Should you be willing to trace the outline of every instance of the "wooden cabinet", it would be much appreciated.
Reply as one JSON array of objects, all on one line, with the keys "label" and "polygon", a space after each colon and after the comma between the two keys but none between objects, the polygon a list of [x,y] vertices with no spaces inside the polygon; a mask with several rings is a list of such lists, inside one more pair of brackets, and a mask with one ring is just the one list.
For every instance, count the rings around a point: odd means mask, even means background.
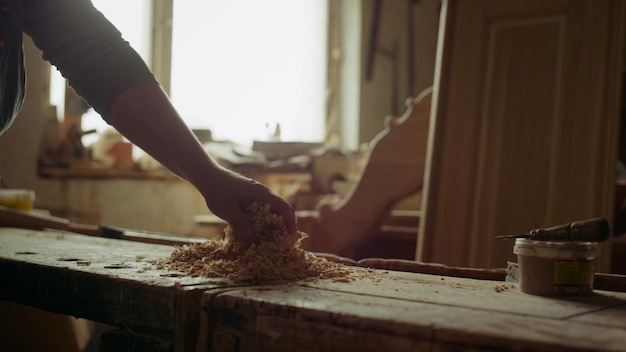
[{"label": "wooden cabinet", "polygon": [[[425,212],[418,249],[417,260],[469,267],[505,267],[507,260],[514,260],[511,241],[494,241],[494,234],[524,232],[536,227],[549,226],[596,216],[612,219],[619,116],[624,20],[624,1],[602,0],[510,0],[448,0],[443,3],[434,91],[423,206]],[[598,267],[605,267],[609,259],[606,254]]]}]

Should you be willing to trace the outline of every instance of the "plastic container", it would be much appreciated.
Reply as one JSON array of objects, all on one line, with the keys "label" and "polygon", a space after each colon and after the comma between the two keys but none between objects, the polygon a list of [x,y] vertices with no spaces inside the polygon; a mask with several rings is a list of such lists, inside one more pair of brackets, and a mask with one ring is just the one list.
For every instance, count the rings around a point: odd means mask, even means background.
[{"label": "plastic container", "polygon": [[594,263],[599,251],[598,243],[592,242],[558,242],[536,241],[525,239],[516,239],[513,251],[518,256],[519,276],[520,288],[522,292],[544,296],[577,295],[593,293]]},{"label": "plastic container", "polygon": [[33,205],[35,198],[35,193],[33,190],[23,189],[0,189],[0,205],[20,210],[26,211],[30,211],[33,209]]}]

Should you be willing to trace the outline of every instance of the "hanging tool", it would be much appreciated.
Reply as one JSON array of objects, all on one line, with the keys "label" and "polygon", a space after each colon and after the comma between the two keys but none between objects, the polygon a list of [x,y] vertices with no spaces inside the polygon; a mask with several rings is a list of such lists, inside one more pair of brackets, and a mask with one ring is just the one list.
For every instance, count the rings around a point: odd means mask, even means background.
[{"label": "hanging tool", "polygon": [[497,239],[524,238],[540,241],[569,241],[592,242],[600,242],[609,238],[610,234],[610,227],[608,221],[602,218],[594,218],[586,220],[578,221],[547,228],[533,229],[529,233],[501,235],[494,237]]}]

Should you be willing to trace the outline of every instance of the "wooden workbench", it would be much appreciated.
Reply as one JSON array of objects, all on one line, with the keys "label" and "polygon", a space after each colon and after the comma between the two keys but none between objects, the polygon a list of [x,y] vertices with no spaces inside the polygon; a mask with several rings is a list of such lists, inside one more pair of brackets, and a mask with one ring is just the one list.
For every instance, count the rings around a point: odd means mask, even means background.
[{"label": "wooden workbench", "polygon": [[515,283],[375,269],[362,269],[362,278],[349,283],[318,280],[259,286],[234,286],[220,280],[183,277],[157,269],[150,262],[168,256],[173,248],[169,246],[105,239],[65,233],[0,228],[0,299],[118,326],[120,330],[106,335],[102,344],[121,351],[131,346],[140,351],[340,351],[462,351],[508,350],[517,351],[626,351],[626,293],[597,290],[590,296],[563,299],[539,297],[521,293]]}]

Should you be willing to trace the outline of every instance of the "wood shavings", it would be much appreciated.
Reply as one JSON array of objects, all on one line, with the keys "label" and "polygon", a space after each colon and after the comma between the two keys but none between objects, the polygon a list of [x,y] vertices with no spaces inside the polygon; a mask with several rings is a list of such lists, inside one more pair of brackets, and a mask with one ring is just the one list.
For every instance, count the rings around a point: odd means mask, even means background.
[{"label": "wood shavings", "polygon": [[499,284],[501,285],[496,285],[494,289],[497,292],[503,292],[511,288],[515,288],[515,286],[513,285]]},{"label": "wood shavings", "polygon": [[142,267],[137,270],[138,273],[143,273],[151,269],[153,267],[150,265],[146,265]]},{"label": "wood shavings", "polygon": [[354,280],[353,269],[348,266],[319,257],[300,248],[301,242],[308,236],[300,231],[292,235],[288,233],[282,217],[271,212],[269,205],[255,202],[246,209],[246,217],[253,225],[255,232],[252,242],[240,241],[229,226],[225,231],[226,235],[224,239],[215,240],[178,246],[168,258],[158,261],[156,265],[158,269],[165,269],[185,273],[190,276],[195,277],[226,278],[236,283],[256,283],[278,281],[308,279],[331,279],[337,282],[348,282]]}]

